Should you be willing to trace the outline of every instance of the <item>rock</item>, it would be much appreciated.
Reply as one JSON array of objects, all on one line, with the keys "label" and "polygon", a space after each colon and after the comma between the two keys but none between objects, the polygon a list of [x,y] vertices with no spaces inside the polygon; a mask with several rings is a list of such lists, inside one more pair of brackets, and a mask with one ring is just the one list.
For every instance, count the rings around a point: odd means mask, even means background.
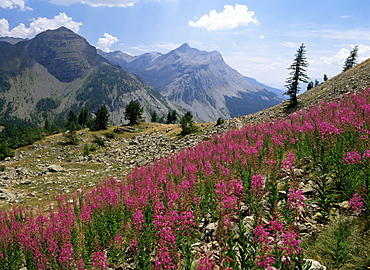
[{"label": "rock", "polygon": [[52,165],[51,165],[47,167],[47,170],[50,172],[59,172],[64,170],[65,169],[61,166],[56,164]]},{"label": "rock", "polygon": [[205,228],[203,238],[206,243],[208,243],[214,240],[216,231],[218,225],[215,223],[209,223]]},{"label": "rock", "polygon": [[144,166],[149,162],[143,157],[141,157],[137,159],[136,163],[138,167]]},{"label": "rock", "polygon": [[243,220],[243,224],[245,228],[246,232],[247,233],[251,233],[253,230],[254,221],[254,217],[252,216],[246,216]]},{"label": "rock", "polygon": [[119,127],[118,127],[113,130],[115,133],[119,133],[119,134],[124,132],[135,133],[138,131],[134,128],[130,126],[121,126]]},{"label": "rock", "polygon": [[307,270],[325,270],[328,268],[322,265],[317,261],[310,259],[305,259],[305,262],[311,263],[310,269],[309,267]]},{"label": "rock", "polygon": [[31,180],[27,179],[22,181],[19,183],[22,185],[27,185],[31,184]]}]

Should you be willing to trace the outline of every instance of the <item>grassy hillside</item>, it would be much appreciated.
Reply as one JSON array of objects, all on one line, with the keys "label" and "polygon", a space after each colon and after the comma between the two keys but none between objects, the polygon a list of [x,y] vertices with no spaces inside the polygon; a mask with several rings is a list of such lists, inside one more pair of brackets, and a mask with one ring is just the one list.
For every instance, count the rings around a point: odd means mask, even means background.
[{"label": "grassy hillside", "polygon": [[307,262],[303,259],[315,259],[330,269],[365,269],[370,267],[369,223],[370,189],[370,89],[355,95],[345,95],[337,102],[326,103],[291,114],[289,118],[247,125],[240,130],[234,130],[214,137],[194,147],[135,169],[123,178],[108,177],[91,189],[82,189],[74,195],[59,197],[57,206],[52,207],[46,212],[42,209],[25,209],[19,208],[0,213],[0,268],[7,269],[109,269],[204,269],[302,269]]}]

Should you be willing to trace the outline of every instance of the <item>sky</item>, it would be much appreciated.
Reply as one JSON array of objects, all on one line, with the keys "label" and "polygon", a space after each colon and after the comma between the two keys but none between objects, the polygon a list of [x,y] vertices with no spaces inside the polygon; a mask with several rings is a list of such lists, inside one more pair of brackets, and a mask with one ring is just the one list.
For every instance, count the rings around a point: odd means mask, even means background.
[{"label": "sky", "polygon": [[54,29],[65,26],[82,36],[92,45],[106,52],[119,50],[134,56],[153,51],[166,53],[186,43],[200,50],[220,52],[227,64],[245,76],[252,77],[263,83],[284,90],[285,79],[290,75],[288,68],[292,63],[298,48],[303,43],[306,49],[306,56],[309,63],[307,73],[311,80],[322,80],[324,73],[330,78],[340,73],[346,60],[354,46],[358,46],[358,63],[370,58],[370,0],[205,0],[0,0],[0,36],[7,36],[25,38],[32,38],[37,34],[48,29]]}]

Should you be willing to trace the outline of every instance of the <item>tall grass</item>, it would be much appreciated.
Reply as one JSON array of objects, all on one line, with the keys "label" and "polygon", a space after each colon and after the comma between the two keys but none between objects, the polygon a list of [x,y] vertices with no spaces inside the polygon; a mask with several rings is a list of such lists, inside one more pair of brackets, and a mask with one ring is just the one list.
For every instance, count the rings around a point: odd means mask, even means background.
[{"label": "tall grass", "polygon": [[[310,211],[317,211],[326,218],[331,218],[333,204],[349,200],[347,215],[359,216],[368,221],[370,173],[370,118],[370,89],[362,93],[348,96],[337,102],[319,105],[308,110],[295,113],[287,119],[249,125],[241,129],[218,135],[192,148],[140,168],[136,168],[128,175],[120,180],[113,178],[104,180],[91,190],[85,190],[71,197],[60,197],[58,206],[51,208],[47,214],[28,209],[16,209],[0,213],[0,269],[7,269],[92,269],[104,269],[111,267],[130,265],[140,269],[250,269],[304,269],[305,265],[299,227]],[[309,179],[314,189],[314,197],[307,199],[302,192],[302,187],[309,184]],[[303,166],[309,175],[305,176],[297,170]],[[347,228],[336,234],[343,238]],[[312,199],[319,208],[311,208]],[[345,266],[345,255],[341,262]]]}]

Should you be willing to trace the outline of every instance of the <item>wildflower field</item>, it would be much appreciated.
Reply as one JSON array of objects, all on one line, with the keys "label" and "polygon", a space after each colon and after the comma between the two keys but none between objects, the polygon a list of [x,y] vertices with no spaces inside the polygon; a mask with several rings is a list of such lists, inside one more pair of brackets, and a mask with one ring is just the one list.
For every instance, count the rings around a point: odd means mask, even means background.
[{"label": "wildflower field", "polygon": [[[122,179],[105,179],[92,189],[82,191],[72,196],[60,196],[57,204],[46,213],[40,210],[16,208],[0,214],[0,269],[105,269],[174,269],[304,269],[308,266],[306,252],[313,256],[305,247],[315,247],[301,237],[300,225],[315,216],[328,225],[337,213],[332,209],[341,204],[346,206],[337,208],[348,227],[347,231],[334,232],[339,244],[332,249],[333,265],[324,265],[331,269],[340,269],[351,261],[353,267],[345,269],[364,269],[370,266],[370,246],[357,247],[358,256],[354,259],[353,254],[340,244],[348,240],[347,234],[356,220],[364,221],[359,233],[362,238],[369,239],[370,173],[370,89],[356,95],[349,95],[337,102],[324,104],[291,114],[289,119],[278,119],[246,126],[241,130],[236,130],[217,135],[195,147],[134,170]],[[312,188],[309,194],[303,190],[308,187]],[[316,241],[321,239],[318,232]]]}]

